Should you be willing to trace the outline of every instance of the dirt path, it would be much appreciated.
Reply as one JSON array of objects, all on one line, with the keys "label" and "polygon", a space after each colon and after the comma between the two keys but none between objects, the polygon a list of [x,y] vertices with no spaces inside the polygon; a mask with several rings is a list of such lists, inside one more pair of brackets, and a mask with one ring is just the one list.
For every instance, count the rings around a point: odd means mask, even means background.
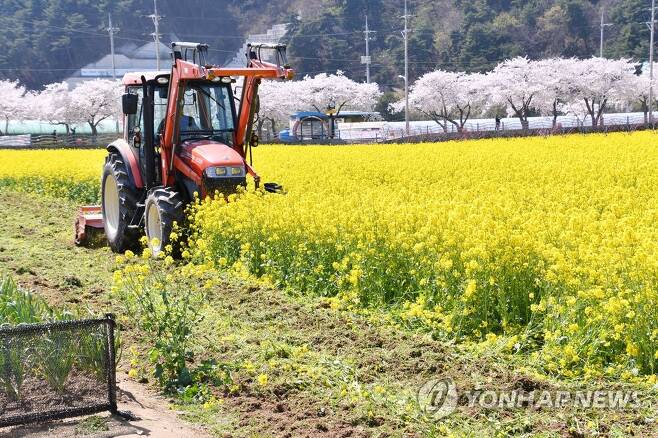
[{"label": "dirt path", "polygon": [[90,417],[84,417],[66,420],[39,425],[23,426],[4,430],[0,429],[0,438],[20,438],[24,437],[39,438],[63,438],[83,436],[89,438],[121,437],[132,438],[148,437],[161,438],[205,438],[210,436],[201,428],[186,424],[179,419],[174,411],[169,409],[167,401],[138,383],[126,379],[119,382],[118,403],[120,411],[128,411],[138,419],[131,421],[127,421],[117,416],[111,416],[107,414],[98,414],[95,418],[102,418],[103,427],[96,426],[96,430],[89,430],[84,427]]},{"label": "dirt path", "polygon": [[201,438],[210,437],[202,429],[182,422],[177,416],[176,412],[169,408],[167,400],[151,391],[144,386],[128,379],[119,381],[120,392],[118,396],[119,410],[128,411],[139,420],[129,422],[131,426],[138,430],[126,437],[135,438],[146,435],[161,438],[171,438],[190,437]]}]

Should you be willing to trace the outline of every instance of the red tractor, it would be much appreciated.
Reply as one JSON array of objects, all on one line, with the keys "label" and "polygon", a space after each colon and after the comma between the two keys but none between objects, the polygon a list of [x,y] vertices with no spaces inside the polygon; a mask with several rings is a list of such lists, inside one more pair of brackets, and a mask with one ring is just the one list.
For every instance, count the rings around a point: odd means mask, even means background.
[{"label": "red tractor", "polygon": [[[254,179],[257,188],[261,179],[251,166],[251,148],[258,145],[258,138],[252,129],[258,105],[258,88],[262,79],[292,79],[294,73],[287,64],[285,45],[250,44],[248,48],[246,68],[221,68],[206,64],[208,45],[195,43],[172,43],[173,65],[171,71],[126,74],[123,79],[125,93],[122,97],[124,136],[109,145],[101,180],[101,206],[82,207],[76,223],[76,243],[84,244],[91,228],[103,228],[112,251],[119,252],[136,247],[143,228],[154,256],[160,253],[168,243],[174,222],[183,223],[185,206],[193,201],[195,192],[202,197],[220,192],[225,195],[246,184],[247,174]],[[241,98],[235,98],[233,88],[236,78],[243,78]],[[280,191],[279,185],[268,183],[264,188],[269,191]],[[264,61],[261,52],[269,53],[273,61]]]}]

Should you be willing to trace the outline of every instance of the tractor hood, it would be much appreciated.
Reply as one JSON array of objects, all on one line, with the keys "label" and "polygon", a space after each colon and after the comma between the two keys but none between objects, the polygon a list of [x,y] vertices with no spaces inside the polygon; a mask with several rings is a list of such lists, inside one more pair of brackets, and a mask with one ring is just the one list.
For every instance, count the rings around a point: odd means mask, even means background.
[{"label": "tractor hood", "polygon": [[209,168],[220,167],[240,167],[245,168],[245,161],[239,153],[229,146],[222,143],[210,140],[198,140],[196,141],[187,141],[182,143],[180,147],[180,157],[194,170],[196,174],[201,175]]}]

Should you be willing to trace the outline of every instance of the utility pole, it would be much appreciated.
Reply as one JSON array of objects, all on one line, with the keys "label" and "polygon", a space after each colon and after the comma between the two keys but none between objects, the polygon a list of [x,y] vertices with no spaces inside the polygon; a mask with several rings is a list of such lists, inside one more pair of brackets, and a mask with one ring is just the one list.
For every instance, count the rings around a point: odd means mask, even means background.
[{"label": "utility pole", "polygon": [[[111,55],[112,75],[112,79],[116,82],[116,73],[115,54],[114,37],[114,33],[119,31],[119,28],[113,27],[112,22],[111,14],[108,13],[108,26],[107,31],[109,32],[110,44]],[[119,126],[118,117],[117,115],[116,126],[116,132],[119,132]]]},{"label": "utility pole", "polygon": [[655,0],[652,0],[651,14],[650,33],[650,47],[649,62],[650,74],[649,97],[649,101],[648,105],[649,113],[649,121],[653,129],[654,118],[653,117],[653,83],[654,75],[653,71],[654,63],[654,46],[655,24]]},{"label": "utility pole", "polygon": [[108,14],[108,28],[106,29],[109,33],[110,43],[111,56],[112,72],[112,76],[113,80],[116,80],[115,51],[114,40],[114,33],[119,31],[119,28],[113,27],[112,22],[111,14]]},{"label": "utility pole", "polygon": [[605,23],[604,16],[605,11],[602,7],[601,13],[600,34],[600,57],[603,58],[604,46],[604,28],[613,25],[610,23]]},{"label": "utility pole", "polygon": [[368,17],[366,13],[365,22],[365,32],[364,30],[365,38],[365,48],[366,52],[365,57],[362,58],[362,63],[366,64],[366,83],[370,83],[370,71],[371,59],[369,49],[370,34],[376,31],[369,31],[368,21]]},{"label": "utility pole", "polygon": [[407,136],[411,135],[410,134],[409,103],[409,75],[408,44],[408,17],[409,19],[407,4],[407,0],[405,0],[404,5],[404,30],[403,34],[404,38],[405,71],[404,75],[405,93],[405,131]]},{"label": "utility pole", "polygon": [[160,70],[160,52],[159,50],[160,44],[159,21],[162,17],[158,15],[157,4],[157,0],[153,0],[154,2],[154,14],[148,16],[152,19],[154,26],[154,32],[152,35],[154,39],[155,43],[156,59],[156,70]]}]

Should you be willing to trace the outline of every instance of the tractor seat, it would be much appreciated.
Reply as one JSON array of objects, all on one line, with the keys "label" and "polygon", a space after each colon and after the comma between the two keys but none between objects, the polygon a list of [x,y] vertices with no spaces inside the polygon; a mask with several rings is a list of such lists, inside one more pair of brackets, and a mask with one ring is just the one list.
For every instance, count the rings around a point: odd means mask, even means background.
[{"label": "tractor seat", "polygon": [[198,131],[199,127],[194,117],[183,115],[181,118],[180,126],[180,130],[183,131]]}]

